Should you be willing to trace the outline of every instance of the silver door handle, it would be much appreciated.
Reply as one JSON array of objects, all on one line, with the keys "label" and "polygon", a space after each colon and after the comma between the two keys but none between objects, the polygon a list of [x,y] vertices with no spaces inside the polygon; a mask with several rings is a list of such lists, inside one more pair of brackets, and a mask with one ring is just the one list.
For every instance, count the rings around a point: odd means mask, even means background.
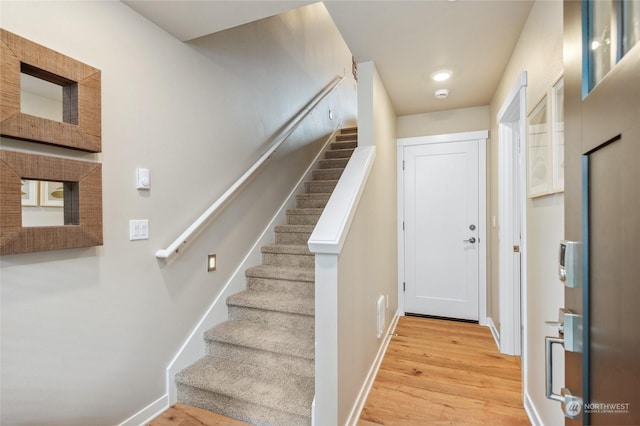
[{"label": "silver door handle", "polygon": [[564,348],[565,338],[556,337],[545,337],[545,364],[546,376],[545,380],[546,396],[549,399],[557,401],[561,403],[565,417],[573,419],[579,416],[582,406],[582,400],[580,397],[572,395],[568,388],[561,388],[561,394],[557,394],[553,393],[552,362],[553,364],[552,347],[553,344],[561,344]]},{"label": "silver door handle", "polygon": [[545,339],[545,370],[546,375],[545,380],[546,398],[560,402],[564,404],[565,400],[564,396],[557,394],[553,393],[553,381],[552,366],[553,364],[552,347],[553,344],[557,344],[564,345],[564,339],[557,337],[551,337],[547,336]]},{"label": "silver door handle", "polygon": [[472,244],[476,242],[476,238],[475,237],[471,237],[471,238],[463,240],[463,242],[468,242]]}]

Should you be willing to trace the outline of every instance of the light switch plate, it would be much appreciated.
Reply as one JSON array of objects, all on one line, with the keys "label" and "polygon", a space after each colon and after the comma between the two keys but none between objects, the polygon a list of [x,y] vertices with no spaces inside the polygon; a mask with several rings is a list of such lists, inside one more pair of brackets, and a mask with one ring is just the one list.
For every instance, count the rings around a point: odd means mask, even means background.
[{"label": "light switch plate", "polygon": [[136,168],[136,188],[139,189],[146,190],[150,189],[150,173],[149,169],[141,168]]},{"label": "light switch plate", "polygon": [[149,220],[130,220],[130,240],[138,240],[149,239]]}]

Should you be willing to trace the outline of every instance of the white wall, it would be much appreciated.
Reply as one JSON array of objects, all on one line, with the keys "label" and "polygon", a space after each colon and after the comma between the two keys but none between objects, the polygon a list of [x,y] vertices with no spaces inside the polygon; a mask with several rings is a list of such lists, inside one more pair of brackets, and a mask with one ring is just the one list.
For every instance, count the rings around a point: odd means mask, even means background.
[{"label": "white wall", "polygon": [[411,115],[398,117],[397,122],[397,128],[398,138],[410,137],[425,136],[482,130],[488,130],[490,125],[490,113],[489,106],[479,106],[452,110],[447,110],[429,113]]},{"label": "white wall", "polygon": [[385,331],[397,310],[397,258],[396,119],[396,115],[375,67],[372,62],[358,64],[359,88],[359,146],[375,145],[376,151],[375,160],[338,263],[338,317],[339,321],[338,352],[339,407],[338,424],[344,424],[365,380],[384,338],[376,338],[376,301],[380,295],[389,297],[389,305],[386,311]]},{"label": "white wall", "polygon": [[[355,120],[355,82],[347,71],[345,83],[272,159],[270,163],[181,256],[168,266],[156,260],[155,251],[166,246],[181,232],[260,156],[277,130],[338,74],[350,69],[352,56],[321,3],[183,44],[121,3],[110,1],[1,2],[1,27],[102,70],[102,154],[90,154],[2,138],[2,147],[103,162],[104,245],[100,247],[6,256],[1,259],[2,393],[0,424],[115,425],[165,394],[165,368],[210,303],[214,299],[320,147],[323,138],[341,121],[350,124]],[[128,241],[128,220],[150,219],[150,240]],[[151,169],[151,190],[143,193],[134,188],[135,167]],[[218,271],[206,273],[206,253],[217,252]],[[334,110],[334,121],[328,119],[328,108]]]},{"label": "white wall", "polygon": [[[564,304],[563,288],[557,278],[557,257],[558,243],[563,236],[564,198],[562,194],[527,200],[526,204],[528,245],[527,250],[528,273],[527,306],[527,351],[524,355],[526,368],[525,392],[535,411],[536,420],[548,425],[564,423],[559,404],[546,399],[544,395],[544,336],[557,334],[557,330],[543,323],[548,320],[557,320],[558,308]],[[498,215],[497,182],[498,135],[496,115],[520,73],[526,70],[528,74],[527,110],[530,111],[562,72],[563,67],[562,48],[563,36],[562,13],[562,2],[553,2],[538,0],[533,6],[510,60],[491,103],[491,142],[490,157],[492,166],[491,187],[492,200],[490,215]],[[498,270],[497,229],[492,229],[491,267],[489,297],[489,314],[497,325]],[[563,372],[562,357],[555,357],[557,367],[554,382],[562,383]]]}]

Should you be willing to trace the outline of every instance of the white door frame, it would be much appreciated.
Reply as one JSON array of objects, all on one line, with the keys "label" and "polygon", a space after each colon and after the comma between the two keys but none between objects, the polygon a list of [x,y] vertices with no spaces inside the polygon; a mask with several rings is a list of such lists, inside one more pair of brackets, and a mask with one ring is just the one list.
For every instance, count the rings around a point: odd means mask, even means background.
[{"label": "white door frame", "polygon": [[[526,352],[522,346],[527,344],[522,332],[522,327],[526,331],[527,246],[526,227],[526,99],[527,74],[524,70],[518,78],[510,94],[506,99],[497,115],[499,148],[498,157],[498,190],[499,224],[498,242],[499,264],[499,347],[501,353],[512,355],[519,355]],[[520,280],[514,277],[518,266],[514,258],[514,245],[520,245]],[[516,235],[519,222],[520,236]],[[519,187],[515,188],[513,182],[517,182]],[[514,195],[516,189],[517,200]]]},{"label": "white door frame", "polygon": [[404,175],[403,171],[404,155],[404,148],[408,146],[476,140],[478,144],[478,177],[479,201],[478,242],[479,257],[478,282],[478,301],[479,307],[478,312],[479,324],[487,326],[487,257],[486,253],[487,241],[487,214],[487,198],[486,171],[487,167],[486,156],[486,141],[488,137],[488,130],[467,132],[429,136],[402,138],[397,139],[397,170],[398,218],[398,315],[403,317],[405,313],[404,300],[405,264],[404,241]]}]

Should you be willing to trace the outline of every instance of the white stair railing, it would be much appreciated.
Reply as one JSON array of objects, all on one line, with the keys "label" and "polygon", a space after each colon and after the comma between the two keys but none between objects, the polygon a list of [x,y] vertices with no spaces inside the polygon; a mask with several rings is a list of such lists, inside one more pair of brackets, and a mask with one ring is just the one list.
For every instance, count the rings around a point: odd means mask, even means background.
[{"label": "white stair railing", "polygon": [[264,154],[226,191],[182,233],[166,248],[158,250],[154,256],[167,262],[173,258],[189,243],[196,237],[201,229],[225,204],[244,184],[273,154],[288,138],[299,126],[308,115],[318,106],[321,101],[333,92],[344,79],[342,76],[337,76],[297,114],[281,132],[275,137],[274,141]]}]

